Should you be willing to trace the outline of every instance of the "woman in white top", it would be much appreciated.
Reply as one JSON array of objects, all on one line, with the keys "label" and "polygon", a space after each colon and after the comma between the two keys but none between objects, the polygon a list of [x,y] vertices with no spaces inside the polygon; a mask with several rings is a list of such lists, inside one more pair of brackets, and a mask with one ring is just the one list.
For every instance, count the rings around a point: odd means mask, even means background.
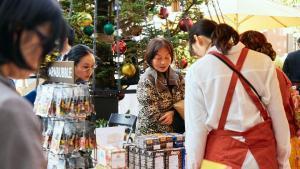
[{"label": "woman in white top", "polygon": [[[201,20],[194,24],[189,33],[189,39],[191,50],[197,56],[202,57],[189,68],[186,77],[185,104],[186,140],[187,160],[188,168],[200,168],[203,159],[207,159],[229,165],[234,169],[240,168],[247,169],[286,169],[290,168],[288,160],[290,151],[288,123],[286,119],[281,97],[279,86],[274,65],[269,57],[263,54],[244,48],[243,44],[239,42],[239,35],[234,29],[225,24],[218,24],[209,20]],[[244,79],[225,64],[226,63],[230,65],[244,76]],[[247,80],[251,85],[246,82]]]}]

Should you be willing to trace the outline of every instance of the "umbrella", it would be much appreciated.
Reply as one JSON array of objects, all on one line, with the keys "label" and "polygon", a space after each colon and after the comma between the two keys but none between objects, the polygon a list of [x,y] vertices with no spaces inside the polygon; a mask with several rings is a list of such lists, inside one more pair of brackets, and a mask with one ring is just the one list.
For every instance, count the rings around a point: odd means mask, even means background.
[{"label": "umbrella", "polygon": [[237,30],[241,32],[248,30],[258,30],[271,28],[275,28],[296,26],[300,26],[300,10],[295,8],[286,6],[267,0],[209,0],[207,5],[204,9],[204,15],[208,18],[210,17],[209,12],[212,16],[212,20],[218,21],[218,19],[222,22],[224,22],[232,26]]}]

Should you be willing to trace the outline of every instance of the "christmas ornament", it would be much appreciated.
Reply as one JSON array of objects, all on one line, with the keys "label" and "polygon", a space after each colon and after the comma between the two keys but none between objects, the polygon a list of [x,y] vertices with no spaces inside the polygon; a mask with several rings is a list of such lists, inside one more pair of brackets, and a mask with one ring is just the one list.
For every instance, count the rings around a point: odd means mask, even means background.
[{"label": "christmas ornament", "polygon": [[181,30],[185,32],[190,31],[188,30],[192,27],[193,23],[192,19],[188,18],[190,17],[186,17],[181,19],[180,20],[178,24],[178,25],[180,29]]},{"label": "christmas ornament", "polygon": [[[118,41],[117,40],[117,44],[116,42],[112,44],[112,49],[114,55],[116,53],[119,51],[120,54],[124,54],[126,52],[127,48],[126,43],[122,40]],[[117,50],[118,47],[118,51]]]},{"label": "christmas ornament", "polygon": [[135,75],[136,71],[136,69],[134,65],[130,63],[128,63],[124,64],[121,68],[121,70],[122,74],[128,77],[133,77]]},{"label": "christmas ornament", "polygon": [[187,67],[188,65],[187,59],[185,58],[181,58],[183,59],[178,60],[175,62],[177,67],[181,69],[183,69]]},{"label": "christmas ornament", "polygon": [[94,27],[92,26],[85,26],[83,30],[83,31],[87,36],[91,36],[94,32]]},{"label": "christmas ornament", "polygon": [[158,13],[158,9],[157,6],[153,6],[150,8],[150,12],[153,14],[157,14]]},{"label": "christmas ornament", "polygon": [[84,12],[80,12],[78,15],[78,19],[77,21],[79,26],[83,27],[91,25],[93,21],[91,14]]},{"label": "christmas ornament", "polygon": [[108,23],[104,25],[104,33],[108,35],[112,35],[114,32],[114,26],[110,23]]},{"label": "christmas ornament", "polygon": [[125,92],[123,91],[119,91],[117,95],[117,97],[118,101],[122,100],[125,96]]},{"label": "christmas ornament", "polygon": [[183,69],[187,67],[188,65],[187,59],[186,58],[182,58],[181,61],[181,68]]},{"label": "christmas ornament", "polygon": [[169,13],[166,7],[162,7],[161,6],[160,11],[158,15],[161,19],[166,19],[168,17]]}]

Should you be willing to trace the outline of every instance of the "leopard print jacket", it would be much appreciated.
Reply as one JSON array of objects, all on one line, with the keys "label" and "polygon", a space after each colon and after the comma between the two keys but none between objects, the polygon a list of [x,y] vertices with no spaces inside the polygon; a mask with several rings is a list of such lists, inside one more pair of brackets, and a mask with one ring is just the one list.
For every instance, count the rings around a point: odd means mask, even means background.
[{"label": "leopard print jacket", "polygon": [[139,111],[136,129],[136,135],[143,135],[148,134],[169,132],[173,132],[173,128],[172,125],[163,125],[159,123],[159,119],[164,115],[164,113],[172,109],[174,103],[184,99],[184,91],[185,87],[183,78],[180,74],[176,72],[170,67],[166,78],[161,74],[160,74],[153,68],[149,67],[141,77],[137,87],[137,97],[139,105]]}]

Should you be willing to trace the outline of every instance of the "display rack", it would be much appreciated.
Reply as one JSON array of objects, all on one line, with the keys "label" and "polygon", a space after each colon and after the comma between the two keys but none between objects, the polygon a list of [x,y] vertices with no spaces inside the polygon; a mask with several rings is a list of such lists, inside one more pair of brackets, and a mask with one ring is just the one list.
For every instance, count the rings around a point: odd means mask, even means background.
[{"label": "display rack", "polygon": [[45,151],[48,161],[48,169],[77,169],[81,168],[84,169],[93,167],[93,161],[91,157],[91,153],[96,144],[94,132],[94,123],[89,120],[89,118],[94,112],[94,107],[89,92],[89,86],[82,84],[74,84],[56,83],[54,84],[48,84],[39,86],[37,90],[37,97],[34,105],[34,109],[37,115],[41,117],[43,124],[43,144],[42,146]]}]

